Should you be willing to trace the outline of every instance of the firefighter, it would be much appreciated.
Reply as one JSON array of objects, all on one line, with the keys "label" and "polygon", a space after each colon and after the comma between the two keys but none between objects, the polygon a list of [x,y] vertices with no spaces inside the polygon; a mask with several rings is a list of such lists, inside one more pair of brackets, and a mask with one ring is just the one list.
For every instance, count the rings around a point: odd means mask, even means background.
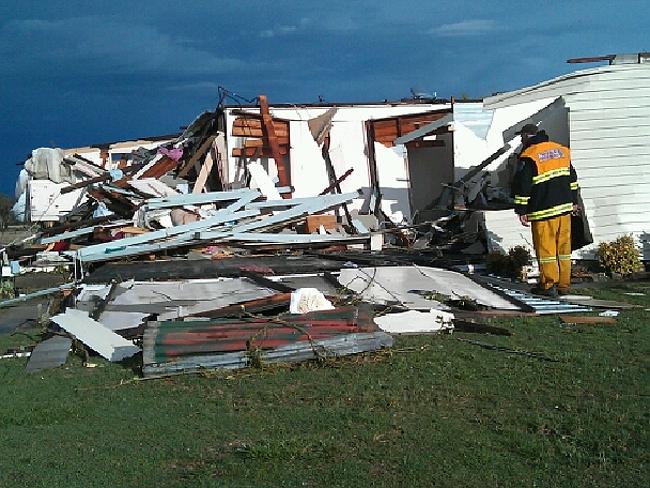
[{"label": "firefighter", "polygon": [[577,212],[578,192],[577,176],[570,159],[570,149],[551,141],[544,131],[533,124],[525,124],[518,133],[522,139],[522,150],[519,156],[519,166],[513,182],[515,210],[522,225],[531,227],[533,243],[540,270],[540,277],[538,285],[532,289],[532,293],[551,296],[567,294],[570,286],[571,268],[571,214]]}]

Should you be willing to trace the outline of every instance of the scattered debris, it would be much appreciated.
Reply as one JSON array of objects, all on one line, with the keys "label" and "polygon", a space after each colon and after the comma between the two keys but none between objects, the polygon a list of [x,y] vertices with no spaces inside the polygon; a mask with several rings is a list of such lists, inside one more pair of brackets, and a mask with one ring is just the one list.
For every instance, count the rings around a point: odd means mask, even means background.
[{"label": "scattered debris", "polygon": [[33,350],[25,370],[31,373],[53,368],[63,365],[66,361],[69,352],[73,342],[70,338],[56,335],[39,343]]},{"label": "scattered debris", "polygon": [[462,274],[438,268],[414,266],[391,266],[367,268],[342,269],[337,281],[343,286],[359,294],[366,300],[372,303],[389,304],[396,304],[403,307],[416,310],[427,310],[434,308],[446,311],[449,307],[436,300],[423,295],[421,291],[435,292],[445,297],[458,299],[465,298],[470,298],[486,306],[502,309],[519,310],[519,306],[478,284]]},{"label": "scattered debris", "polygon": [[588,312],[592,310],[588,306],[578,305],[565,301],[552,299],[547,297],[541,297],[528,293],[517,290],[508,289],[494,284],[491,287],[497,292],[503,293],[506,296],[519,303],[523,308],[541,315]]},{"label": "scattered debris", "polygon": [[445,331],[451,331],[455,328],[452,323],[454,316],[452,313],[431,309],[428,313],[412,310],[396,313],[392,313],[375,317],[374,322],[378,325],[380,329],[386,332],[398,334],[406,334],[425,333]]},{"label": "scattered debris", "polygon": [[599,314],[601,316],[578,316],[574,315],[568,316],[560,315],[560,319],[564,324],[587,325],[612,324],[616,323],[615,318],[608,316],[603,316]]},{"label": "scattered debris", "polygon": [[[510,336],[511,330],[479,322],[486,317],[510,317],[587,312],[600,307],[622,309],[634,306],[576,295],[553,300],[518,290],[537,273],[525,244],[504,250],[499,221],[512,227],[515,218],[505,221],[501,210],[513,208],[509,188],[519,142],[514,129],[524,120],[543,118],[564,109],[558,101],[542,101],[496,117],[479,102],[410,102],[331,106],[271,106],[263,95],[252,105],[225,106],[226,91],[215,112],[201,114],[180,134],[71,149],[41,148],[34,150],[19,178],[15,212],[32,225],[29,233],[0,248],[2,275],[8,282],[0,308],[13,307],[39,297],[60,297],[41,321],[46,338],[33,351],[26,371],[38,371],[64,364],[72,344],[86,355],[85,366],[92,353],[116,362],[142,354],[142,373],[146,377],[310,360],[328,361],[340,356],[374,351],[393,346],[392,335],[452,331]],[[60,273],[60,281],[47,283],[42,290],[22,294],[15,278],[37,270]],[[551,361],[546,355],[461,339],[484,348]],[[612,317],[560,316],[564,323],[611,323]],[[510,280],[487,279],[486,271]]]},{"label": "scattered debris", "polygon": [[606,310],[598,314],[601,317],[618,317],[619,313],[619,311],[613,310]]},{"label": "scattered debris", "polygon": [[123,338],[89,317],[87,313],[80,310],[72,309],[68,309],[62,314],[56,315],[51,318],[53,322],[88,346],[106,359],[113,362],[117,362],[130,357],[140,352],[140,348],[136,346],[131,342]]},{"label": "scattered debris", "polygon": [[375,350],[392,345],[392,338],[383,332],[379,332],[373,322],[368,308],[348,307],[300,314],[282,314],[276,317],[257,317],[234,319],[221,319],[150,322],[144,337],[143,372],[145,376],[162,375],[212,368],[234,369],[249,366],[260,366],[267,363],[303,361],[309,359],[322,359]]}]

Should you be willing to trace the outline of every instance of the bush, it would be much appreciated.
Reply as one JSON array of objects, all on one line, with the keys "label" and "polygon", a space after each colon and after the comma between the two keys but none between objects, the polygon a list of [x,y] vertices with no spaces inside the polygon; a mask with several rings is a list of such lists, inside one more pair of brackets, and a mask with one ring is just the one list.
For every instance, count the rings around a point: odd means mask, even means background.
[{"label": "bush", "polygon": [[521,278],[523,266],[530,264],[532,258],[530,253],[524,246],[515,246],[508,251],[508,255],[500,252],[491,252],[486,257],[486,267],[489,272],[501,276],[516,278]]},{"label": "bush", "polygon": [[608,274],[618,274],[624,276],[628,276],[643,269],[640,259],[640,253],[631,235],[626,235],[609,242],[603,242],[599,244],[597,253],[600,265]]}]

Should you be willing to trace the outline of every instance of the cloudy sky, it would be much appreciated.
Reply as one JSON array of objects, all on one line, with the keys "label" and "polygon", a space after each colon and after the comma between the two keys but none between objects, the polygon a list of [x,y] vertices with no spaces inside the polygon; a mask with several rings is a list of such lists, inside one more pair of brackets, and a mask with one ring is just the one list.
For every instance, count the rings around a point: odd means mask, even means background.
[{"label": "cloudy sky", "polygon": [[446,98],[453,96],[479,97],[541,81],[576,69],[565,63],[567,58],[650,50],[647,1],[492,1],[271,0],[191,0],[120,0],[102,1],[80,0],[5,0],[0,3],[0,137],[2,143],[0,192],[12,193],[19,163],[37,146],[68,147],[174,132],[204,110],[215,108],[218,85],[249,98],[266,93],[271,102],[360,101],[404,98],[412,88]]}]

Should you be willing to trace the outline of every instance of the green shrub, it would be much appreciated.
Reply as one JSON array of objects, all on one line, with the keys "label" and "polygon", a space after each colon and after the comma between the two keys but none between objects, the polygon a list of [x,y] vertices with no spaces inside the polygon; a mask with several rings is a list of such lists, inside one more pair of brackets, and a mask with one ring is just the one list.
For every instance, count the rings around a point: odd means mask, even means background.
[{"label": "green shrub", "polygon": [[609,242],[603,242],[599,244],[597,253],[600,265],[608,274],[619,274],[623,276],[628,276],[633,273],[641,271],[643,267],[640,258],[640,253],[631,235],[626,235]]},{"label": "green shrub", "polygon": [[10,299],[15,297],[14,286],[12,281],[7,279],[0,279],[0,299]]},{"label": "green shrub", "polygon": [[501,276],[515,278],[521,278],[523,266],[530,264],[532,258],[530,253],[524,246],[515,246],[508,251],[508,255],[500,252],[491,252],[486,257],[486,268],[488,272]]}]

